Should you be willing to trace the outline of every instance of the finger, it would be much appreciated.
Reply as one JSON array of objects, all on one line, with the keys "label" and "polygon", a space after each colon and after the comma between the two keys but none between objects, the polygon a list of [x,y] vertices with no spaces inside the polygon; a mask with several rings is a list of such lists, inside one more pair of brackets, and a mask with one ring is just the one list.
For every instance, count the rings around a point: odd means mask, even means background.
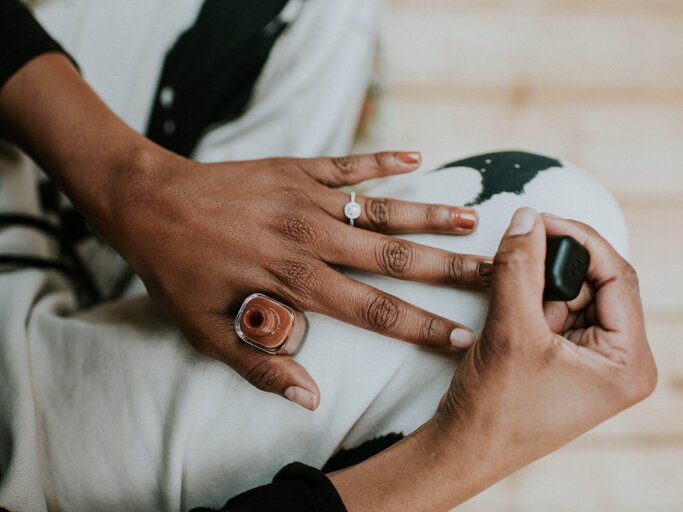
[{"label": "finger", "polygon": [[195,344],[201,352],[208,356],[225,363],[236,371],[246,380],[258,389],[268,392],[277,394],[309,410],[314,410],[318,407],[320,399],[320,391],[316,383],[307,371],[289,356],[268,354],[243,342],[235,332],[233,320],[223,315],[212,321],[213,325],[207,336],[203,337],[200,343]]},{"label": "finger", "polygon": [[338,187],[348,185],[353,185],[368,179],[407,173],[416,170],[421,162],[421,156],[419,152],[381,152],[372,154],[328,158],[302,159],[297,162],[300,168],[309,175],[321,183],[331,187]]},{"label": "finger", "polygon": [[642,325],[642,309],[638,287],[638,279],[635,271],[599,233],[589,226],[580,222],[559,218],[544,214],[543,220],[549,234],[562,234],[572,236],[588,250],[590,258],[587,274],[587,279],[594,286],[596,295],[600,300],[596,310],[597,319],[605,330],[620,332],[638,325]]},{"label": "finger", "polygon": [[296,262],[277,266],[272,269],[273,274],[279,285],[273,292],[283,297],[293,305],[304,311],[314,311],[380,334],[416,344],[454,350],[465,350],[475,342],[475,336],[471,329],[461,324],[428,312],[382,291],[350,278],[323,264]]},{"label": "finger", "polygon": [[546,236],[543,222],[540,221],[537,212],[531,208],[520,208],[514,214],[510,224],[502,239],[493,263],[491,303],[490,310],[495,313],[496,317],[502,320],[501,325],[512,326],[525,324],[525,320],[543,320],[544,263],[546,248]]},{"label": "finger", "polygon": [[340,265],[405,280],[438,284],[487,286],[490,282],[489,276],[480,274],[480,266],[482,262],[491,262],[489,257],[455,253],[380,234],[359,230],[350,226],[342,226],[337,229],[336,236],[325,240],[321,255],[326,262],[336,265]]},{"label": "finger", "polygon": [[545,317],[552,331],[559,334],[571,328],[586,327],[590,318],[586,315],[587,309],[594,300],[594,292],[592,287],[589,283],[584,282],[577,297],[570,302],[554,301],[544,302],[543,306]]},{"label": "finger", "polygon": [[306,370],[289,356],[275,356],[263,353],[256,348],[245,346],[242,351],[246,353],[236,365],[239,372],[246,380],[259,389],[280,395],[297,404],[309,410],[314,410],[319,406],[320,394],[318,386]]},{"label": "finger", "polygon": [[[478,212],[473,208],[435,204],[428,204],[384,198],[375,198],[358,195],[355,200],[361,207],[361,216],[355,220],[355,226],[368,230],[386,233],[437,233],[461,235],[471,234],[476,228],[479,220]],[[337,219],[348,222],[344,212],[344,207],[350,200],[349,194],[338,191],[334,191],[332,196],[321,206],[332,216]]]}]

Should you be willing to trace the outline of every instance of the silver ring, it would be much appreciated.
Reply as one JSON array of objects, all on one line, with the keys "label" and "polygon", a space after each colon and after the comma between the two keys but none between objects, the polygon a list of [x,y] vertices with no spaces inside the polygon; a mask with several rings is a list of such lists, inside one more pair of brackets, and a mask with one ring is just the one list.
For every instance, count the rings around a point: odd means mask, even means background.
[{"label": "silver ring", "polygon": [[344,213],[349,222],[351,226],[355,226],[355,220],[360,217],[362,213],[362,209],[360,204],[356,202],[356,191],[350,192],[351,197],[351,201],[347,203],[344,207]]}]

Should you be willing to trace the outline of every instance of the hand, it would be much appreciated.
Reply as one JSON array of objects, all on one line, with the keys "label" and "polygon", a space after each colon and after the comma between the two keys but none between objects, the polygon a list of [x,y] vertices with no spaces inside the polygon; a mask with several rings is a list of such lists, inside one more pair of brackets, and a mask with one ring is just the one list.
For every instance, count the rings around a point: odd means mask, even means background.
[{"label": "hand", "polygon": [[255,291],[276,295],[298,309],[321,312],[347,322],[411,342],[455,350],[465,349],[475,340],[471,330],[457,323],[428,313],[340,274],[333,266],[348,266],[401,278],[435,283],[478,284],[477,266],[480,258],[458,255],[387,237],[376,232],[433,232],[466,235],[476,226],[476,213],[470,209],[359,197],[365,213],[352,229],[341,214],[350,196],[329,187],[354,184],[368,178],[408,172],[417,168],[420,156],[409,153],[385,153],[363,157],[327,159],[282,159],[202,165],[166,152],[125,125],[89,88],[66,57],[57,53],[36,57],[13,76],[0,91],[0,131],[30,154],[71,199],[102,238],[115,247],[141,275],[152,297],[163,306],[198,350],[232,366],[255,386],[284,395],[312,410],[318,405],[319,389],[306,371],[288,357],[272,357],[237,340],[232,318],[244,297]]},{"label": "hand", "polygon": [[[526,208],[516,213],[494,260],[490,313],[480,339],[466,357],[456,374],[441,414],[443,423],[460,424],[460,418],[490,432],[502,453],[509,453],[514,465],[523,465],[554,450],[608,418],[648,396],[655,388],[656,370],[646,337],[643,314],[635,271],[597,232],[583,224],[546,215],[538,216],[534,210]],[[542,303],[546,234],[571,235],[586,247],[590,255],[587,282],[578,298],[568,303]]]},{"label": "hand", "polygon": [[[599,423],[648,396],[655,388],[657,374],[645,331],[635,271],[601,236],[584,224],[538,214],[530,208],[518,209],[494,259],[490,311],[481,337],[467,353],[436,416],[417,431],[372,459],[329,476],[349,511],[446,511],[455,507],[516,470],[553,451]],[[591,255],[588,280],[579,297],[570,303],[542,303],[546,234],[571,235],[584,245]]]},{"label": "hand", "polygon": [[319,390],[310,375],[290,357],[268,355],[240,341],[234,332],[234,316],[245,297],[256,291],[271,295],[302,311],[313,311],[408,342],[455,351],[467,348],[476,339],[470,329],[456,322],[435,315],[343,275],[335,267],[350,267],[407,280],[451,284],[481,284],[477,269],[480,257],[460,255],[394,238],[381,233],[433,232],[458,235],[472,232],[478,219],[474,209],[357,196],[364,212],[352,228],[342,213],[350,195],[330,187],[356,184],[363,180],[413,171],[419,166],[419,153],[386,153],[345,158],[281,159],[204,165],[178,158],[166,159],[147,175],[115,185],[111,197],[122,199],[114,207],[120,223],[103,235],[128,260],[142,278],[152,298],[166,309],[193,345],[204,354],[227,363],[258,388],[284,395],[311,410],[318,406]]}]

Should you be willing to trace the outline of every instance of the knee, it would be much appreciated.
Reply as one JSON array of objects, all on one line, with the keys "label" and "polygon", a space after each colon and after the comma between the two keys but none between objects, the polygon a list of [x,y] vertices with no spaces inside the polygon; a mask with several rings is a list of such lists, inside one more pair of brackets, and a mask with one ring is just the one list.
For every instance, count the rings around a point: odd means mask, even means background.
[{"label": "knee", "polygon": [[522,195],[525,191],[525,186],[538,177],[544,172],[553,169],[562,168],[563,164],[560,160],[539,154],[521,151],[500,151],[481,154],[450,162],[438,169],[467,168],[472,169],[481,175],[481,191],[467,204],[472,205],[479,205],[501,194],[508,193]]},{"label": "knee", "polygon": [[521,151],[499,151],[472,156],[449,163],[436,171],[471,169],[480,175],[480,187],[466,204],[484,209],[505,210],[506,215],[519,206],[531,206],[540,211],[547,211],[590,224],[603,234],[623,255],[628,251],[628,238],[626,225],[621,209],[611,193],[588,172],[568,161],[536,153]]}]

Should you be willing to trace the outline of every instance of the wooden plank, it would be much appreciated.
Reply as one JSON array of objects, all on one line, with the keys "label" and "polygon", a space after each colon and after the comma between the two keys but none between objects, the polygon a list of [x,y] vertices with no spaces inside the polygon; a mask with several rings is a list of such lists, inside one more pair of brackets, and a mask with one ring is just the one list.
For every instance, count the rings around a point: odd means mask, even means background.
[{"label": "wooden plank", "polygon": [[387,56],[389,75],[395,84],[427,84],[436,82],[471,87],[485,86],[512,87],[525,85],[606,88],[648,88],[666,90],[683,88],[683,16],[658,14],[655,9],[627,12],[574,8],[561,14],[539,7],[535,9],[520,8],[517,2],[497,4],[498,8],[460,8],[458,4],[427,4],[411,2],[389,10],[386,20]]},{"label": "wooden plank", "polygon": [[[657,389],[649,398],[604,423],[578,440],[575,444],[582,447],[592,448],[609,447],[622,447],[632,445],[647,447],[657,447],[672,444],[683,447],[683,319],[673,322],[647,322],[648,336],[658,369],[659,377]],[[681,462],[683,469],[683,458]]]},{"label": "wooden plank", "polygon": [[612,450],[586,450],[574,448],[570,445],[520,471],[456,509],[459,512],[545,512],[613,512],[671,512],[683,510],[683,446],[668,446],[651,449],[635,447]]},{"label": "wooden plank", "polygon": [[555,99],[548,101],[541,95],[517,102],[507,96],[481,101],[449,95],[437,95],[426,92],[413,94],[395,93],[389,107],[386,146],[423,149],[426,167],[438,165],[455,157],[503,148],[522,148],[569,159],[588,170],[618,195],[639,195],[665,192],[671,196],[683,197],[683,173],[677,172],[683,159],[683,145],[680,140],[683,129],[683,103],[671,105],[657,101],[607,101],[589,99],[562,101]]},{"label": "wooden plank", "polygon": [[[613,13],[641,13],[671,16],[683,16],[683,4],[678,0],[517,0],[507,3],[502,3],[497,0],[420,0],[419,5],[426,9],[455,9],[459,12],[474,12],[498,13],[510,11],[531,10],[561,14],[571,11],[580,11],[589,13],[607,11]],[[417,2],[416,0],[389,0],[390,9],[397,10],[414,8]]]},{"label": "wooden plank", "polygon": [[[683,239],[680,235],[680,224],[683,220],[683,201],[679,198],[678,204],[672,205],[652,203],[637,204],[622,202],[631,237],[631,261],[639,273],[641,293],[648,318],[653,321],[668,320],[674,321],[683,319],[683,252]],[[665,180],[662,189],[667,185]],[[683,336],[678,337],[683,341]]]}]

